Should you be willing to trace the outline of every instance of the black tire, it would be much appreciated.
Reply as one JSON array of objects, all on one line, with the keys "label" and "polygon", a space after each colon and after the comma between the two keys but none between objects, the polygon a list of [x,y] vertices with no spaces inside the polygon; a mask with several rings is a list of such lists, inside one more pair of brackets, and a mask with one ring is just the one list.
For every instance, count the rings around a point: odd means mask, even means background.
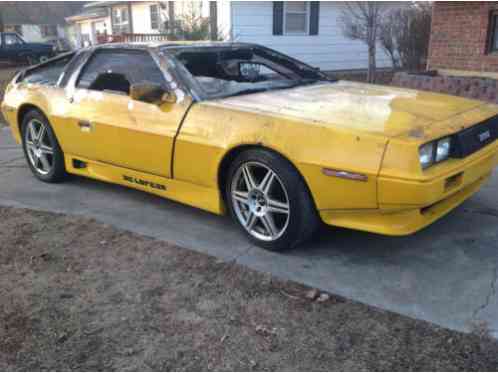
[{"label": "black tire", "polygon": [[[53,130],[49,122],[43,114],[37,110],[32,109],[24,117],[21,126],[22,139],[24,154],[29,167],[34,175],[41,181],[49,183],[57,183],[63,181],[67,174],[65,168],[64,155]],[[46,135],[49,139],[53,150],[53,155],[51,156],[52,166],[49,172],[45,174],[43,174],[38,171],[32,163],[28,154],[26,132],[28,124],[34,119],[42,123],[46,126]]]},{"label": "black tire", "polygon": [[[242,230],[255,245],[271,251],[282,251],[294,248],[305,241],[310,238],[320,225],[320,220],[313,200],[306,184],[302,177],[290,162],[278,154],[265,149],[250,149],[239,154],[230,165],[227,175],[225,190],[225,200],[231,216]],[[232,190],[233,180],[237,177],[237,173],[240,168],[247,163],[256,162],[265,166],[272,170],[278,178],[280,183],[285,189],[290,211],[288,223],[280,236],[274,240],[270,241],[266,241],[255,237],[245,229],[242,223],[238,218],[232,197]]]}]

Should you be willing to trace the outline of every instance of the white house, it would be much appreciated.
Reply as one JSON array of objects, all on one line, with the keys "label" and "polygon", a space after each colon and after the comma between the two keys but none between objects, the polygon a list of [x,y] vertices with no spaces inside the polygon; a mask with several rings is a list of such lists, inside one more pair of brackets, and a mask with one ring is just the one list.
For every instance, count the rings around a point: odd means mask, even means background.
[{"label": "white house", "polygon": [[185,14],[201,17],[209,17],[209,1],[98,1],[85,4],[82,12],[66,18],[67,21],[75,25],[77,31],[78,45],[97,44],[99,35],[140,34],[153,34],[166,33],[175,19],[180,19]]},{"label": "white house", "polygon": [[[343,70],[366,69],[368,65],[368,53],[366,44],[346,38],[343,34],[340,21],[341,13],[341,8],[345,6],[344,2],[320,1],[305,2],[299,1],[286,2],[278,1],[230,1],[222,0],[217,2],[217,21],[218,33],[226,40],[257,43],[277,50],[326,71]],[[391,67],[390,59],[379,46],[377,50],[377,67]],[[394,2],[392,6],[400,6]]]}]

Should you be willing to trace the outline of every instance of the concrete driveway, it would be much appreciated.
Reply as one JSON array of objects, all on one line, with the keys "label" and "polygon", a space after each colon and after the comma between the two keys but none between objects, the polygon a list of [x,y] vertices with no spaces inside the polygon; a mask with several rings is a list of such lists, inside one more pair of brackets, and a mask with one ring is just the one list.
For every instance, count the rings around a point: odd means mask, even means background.
[{"label": "concrete driveway", "polygon": [[65,183],[56,185],[43,184],[33,177],[25,164],[21,149],[14,144],[9,131],[4,129],[0,131],[0,204],[88,216],[107,224],[174,243],[227,260],[234,260],[251,268],[271,273],[285,279],[290,279],[365,303],[458,330],[469,331],[477,325],[485,326],[498,338],[498,296],[497,292],[498,244],[498,178],[495,174],[490,182],[480,192],[447,216],[421,232],[408,237],[395,238],[341,229],[324,228],[314,241],[296,250],[283,254],[274,254],[251,246],[230,220],[137,191],[86,179],[74,177]]}]

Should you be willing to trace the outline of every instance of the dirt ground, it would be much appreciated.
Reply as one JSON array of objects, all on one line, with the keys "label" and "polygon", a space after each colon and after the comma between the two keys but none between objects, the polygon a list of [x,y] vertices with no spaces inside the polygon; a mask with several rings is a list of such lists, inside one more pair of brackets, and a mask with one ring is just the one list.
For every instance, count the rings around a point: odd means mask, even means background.
[{"label": "dirt ground", "polygon": [[0,351],[0,370],[257,370],[498,370],[498,342],[481,335],[467,335],[440,328],[428,323],[412,319],[333,296],[321,302],[307,299],[310,289],[201,254],[107,226],[92,220],[27,210],[0,207]]}]

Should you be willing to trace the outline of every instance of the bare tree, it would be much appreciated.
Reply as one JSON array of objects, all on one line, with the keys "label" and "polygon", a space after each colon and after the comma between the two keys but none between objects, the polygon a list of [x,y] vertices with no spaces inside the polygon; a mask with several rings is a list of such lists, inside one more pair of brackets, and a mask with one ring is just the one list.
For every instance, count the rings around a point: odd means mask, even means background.
[{"label": "bare tree", "polygon": [[384,14],[387,9],[387,5],[385,2],[369,1],[356,1],[354,2],[346,2],[341,11],[341,26],[346,37],[355,40],[359,40],[367,44],[368,50],[368,67],[367,82],[375,82],[376,60],[376,50],[380,24]]},{"label": "bare tree", "polygon": [[400,67],[399,54],[396,43],[395,37],[396,31],[396,27],[394,21],[394,12],[391,12],[386,18],[379,28],[379,36],[380,44],[385,53],[391,58],[392,68],[394,71]]},{"label": "bare tree", "polygon": [[431,24],[432,7],[432,3],[415,2],[406,7],[395,9],[386,16],[380,28],[379,38],[383,49],[390,55],[392,59],[397,61],[397,65],[409,70],[417,70],[422,69],[425,65],[427,58]]}]

